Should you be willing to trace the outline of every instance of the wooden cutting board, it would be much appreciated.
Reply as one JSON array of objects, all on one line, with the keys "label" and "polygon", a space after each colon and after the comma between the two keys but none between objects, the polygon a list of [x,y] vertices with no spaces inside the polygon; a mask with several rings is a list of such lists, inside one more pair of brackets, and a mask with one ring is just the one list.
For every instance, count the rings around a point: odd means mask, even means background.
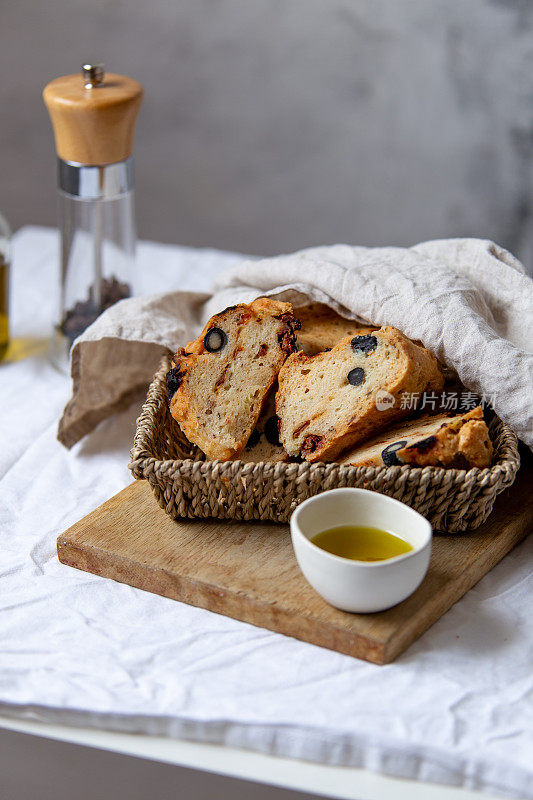
[{"label": "wooden cutting board", "polygon": [[225,615],[378,664],[390,663],[438,619],[516,545],[533,526],[533,467],[523,467],[513,487],[498,498],[494,511],[485,524],[470,534],[435,536],[429,571],[421,586],[411,597],[389,611],[366,615],[345,613],[331,607],[312,589],[301,574],[293,554],[288,526],[262,523],[233,523],[202,520],[175,522],[159,508],[146,481],[136,481],[62,534],[57,541],[59,560],[64,564]]}]

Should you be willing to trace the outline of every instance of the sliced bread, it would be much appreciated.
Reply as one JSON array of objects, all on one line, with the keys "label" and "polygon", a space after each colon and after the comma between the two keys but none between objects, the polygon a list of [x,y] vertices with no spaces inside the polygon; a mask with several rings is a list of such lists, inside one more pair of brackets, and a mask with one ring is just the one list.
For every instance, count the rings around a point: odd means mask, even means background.
[{"label": "sliced bread", "polygon": [[323,303],[312,303],[295,309],[295,314],[302,324],[297,336],[297,348],[310,355],[323,351],[336,345],[340,340],[348,335],[352,336],[361,335],[372,332],[378,326],[364,325],[356,321],[347,319],[341,316],[335,311]]},{"label": "sliced bread", "polygon": [[167,375],[167,387],[171,414],[189,440],[195,444],[211,459],[230,459],[241,452],[247,443],[260,415],[265,400],[284,361],[296,348],[295,331],[298,325],[290,304],[262,297],[247,305],[242,304],[228,308],[211,318],[198,338],[177,352],[173,359],[175,366]]},{"label": "sliced bread", "polygon": [[464,468],[477,467],[484,468],[490,465],[492,454],[492,447],[487,426],[484,422],[481,407],[477,408],[465,414],[452,417],[442,414],[422,417],[393,427],[358,446],[339,458],[339,463],[344,465],[365,466],[400,466],[404,464]]},{"label": "sliced bread", "polygon": [[276,397],[276,409],[280,422],[280,440],[290,456],[302,455],[308,462],[333,460],[344,450],[388,427],[393,420],[408,416],[410,412],[401,402],[402,393],[414,393],[426,390],[441,391],[444,381],[437,360],[427,349],[414,343],[395,328],[383,327],[370,334],[344,338],[329,351],[310,356],[300,352],[290,355],[278,375],[279,387]]},{"label": "sliced bread", "polygon": [[289,457],[279,439],[279,423],[275,407],[275,396],[277,388],[276,383],[269,393],[257,423],[244,449],[234,458],[247,463],[272,462],[276,463],[289,461]]},{"label": "sliced bread", "polygon": [[420,441],[408,443],[396,453],[401,463],[409,464],[415,466],[423,466],[432,465],[462,469],[468,469],[472,467],[485,468],[490,466],[493,450],[487,426],[484,421],[481,406],[462,416],[455,417],[442,424],[439,430]]}]

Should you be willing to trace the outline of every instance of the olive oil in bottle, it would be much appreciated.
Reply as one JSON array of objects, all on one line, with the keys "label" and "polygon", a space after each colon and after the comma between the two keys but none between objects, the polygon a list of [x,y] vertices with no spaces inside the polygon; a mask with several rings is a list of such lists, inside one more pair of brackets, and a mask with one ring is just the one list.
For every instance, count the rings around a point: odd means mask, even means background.
[{"label": "olive oil in bottle", "polygon": [[8,224],[0,213],[0,361],[4,358],[8,349],[9,341],[9,275],[10,249],[10,230]]},{"label": "olive oil in bottle", "polygon": [[352,525],[344,525],[327,529],[315,535],[310,539],[312,543],[328,552],[341,557],[359,561],[366,561],[370,562],[386,560],[409,552],[413,550],[412,546],[407,542],[394,534],[375,527]]}]

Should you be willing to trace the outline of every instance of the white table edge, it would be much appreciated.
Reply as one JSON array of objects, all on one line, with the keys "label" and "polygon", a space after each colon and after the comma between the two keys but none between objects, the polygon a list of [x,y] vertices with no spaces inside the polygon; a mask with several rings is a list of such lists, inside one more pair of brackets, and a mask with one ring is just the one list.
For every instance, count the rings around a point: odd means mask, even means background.
[{"label": "white table edge", "polygon": [[308,792],[342,800],[480,800],[489,798],[506,800],[502,797],[445,785],[425,783],[415,780],[392,777],[358,768],[333,766],[278,757],[257,752],[220,745],[163,737],[124,733],[92,728],[74,727],[4,716],[0,716],[0,728],[4,729],[150,760],[303,792]]}]

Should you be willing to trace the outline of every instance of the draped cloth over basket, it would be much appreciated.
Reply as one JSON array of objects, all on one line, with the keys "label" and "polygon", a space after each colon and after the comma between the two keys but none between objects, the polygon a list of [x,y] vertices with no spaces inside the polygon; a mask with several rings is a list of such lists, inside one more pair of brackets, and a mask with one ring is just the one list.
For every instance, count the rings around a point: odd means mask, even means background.
[{"label": "draped cloth over basket", "polygon": [[210,315],[236,302],[246,302],[265,293],[301,304],[309,299],[324,302],[350,318],[395,326],[411,338],[420,340],[442,361],[456,370],[464,386],[486,399],[500,417],[528,446],[533,447],[533,283],[515,257],[488,240],[461,239],[427,242],[411,248],[367,248],[338,245],[314,248],[275,258],[241,262],[220,273],[211,296],[176,291],[122,301],[108,310],[76,341],[72,353],[73,395],[60,421],[58,437],[67,447],[77,442],[101,420],[127,405],[140,389],[145,391],[162,355],[194,338]]}]

